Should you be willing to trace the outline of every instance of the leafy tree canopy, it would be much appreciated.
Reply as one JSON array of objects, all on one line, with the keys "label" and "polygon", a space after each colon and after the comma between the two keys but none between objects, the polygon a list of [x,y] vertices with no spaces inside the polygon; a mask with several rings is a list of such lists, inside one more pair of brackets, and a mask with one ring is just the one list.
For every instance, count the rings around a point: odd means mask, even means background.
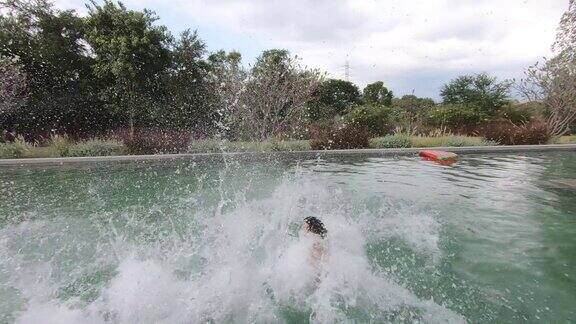
[{"label": "leafy tree canopy", "polygon": [[435,104],[434,100],[429,98],[421,98],[414,95],[405,95],[400,98],[394,98],[392,101],[392,106],[404,110],[413,114],[417,114],[422,112],[436,105]]},{"label": "leafy tree canopy", "polygon": [[241,62],[242,58],[241,53],[236,51],[232,51],[227,53],[223,50],[220,50],[209,55],[208,60],[213,70],[214,69],[220,68],[226,65],[232,66],[238,68]]},{"label": "leafy tree canopy", "polygon": [[364,88],[363,93],[363,99],[365,103],[370,104],[376,104],[386,106],[391,106],[393,96],[393,92],[387,89],[382,81],[378,81],[368,85]]},{"label": "leafy tree canopy", "polygon": [[160,107],[162,111],[158,112],[159,117],[155,121],[158,125],[171,128],[188,129],[193,128],[208,131],[212,125],[213,113],[210,103],[214,101],[214,94],[209,89],[209,81],[210,63],[205,59],[206,51],[206,45],[198,36],[197,31],[185,30],[174,44],[172,50],[172,60],[170,73],[165,76],[168,94],[166,97],[165,104]]},{"label": "leafy tree canopy", "polygon": [[348,81],[336,79],[328,79],[321,83],[315,94],[315,99],[309,103],[310,118],[313,120],[328,119],[337,115],[341,115],[348,109],[354,105],[360,103],[361,99],[360,93],[358,87],[352,83]]},{"label": "leafy tree canopy", "polygon": [[179,39],[174,46],[172,53],[172,68],[176,71],[181,72],[185,72],[186,75],[191,75],[199,72],[198,69],[203,69],[207,68],[207,64],[203,59],[206,52],[206,45],[198,36],[197,31],[192,31],[188,29],[181,34]]},{"label": "leafy tree canopy", "polygon": [[155,115],[159,115],[156,109],[165,89],[161,81],[171,63],[170,43],[173,41],[165,26],[157,26],[153,23],[158,19],[153,12],[148,10],[138,11],[128,10],[122,3],[105,0],[101,6],[93,0],[88,6],[89,12],[86,18],[86,36],[94,55],[94,61],[93,68],[101,83],[105,85],[101,95],[106,102],[113,105],[121,119],[128,122],[132,133],[136,124],[152,123]]},{"label": "leafy tree canopy", "polygon": [[5,115],[5,127],[13,131],[37,134],[54,130],[85,131],[107,121],[107,117],[102,113],[97,119],[89,115],[88,111],[98,111],[101,106],[96,94],[97,85],[94,81],[91,65],[93,61],[84,40],[84,21],[71,10],[63,11],[54,9],[49,1],[41,0],[10,0],[0,2],[0,55],[17,62],[22,72],[26,74],[26,83],[28,90],[27,103],[18,113]]},{"label": "leafy tree canopy", "polygon": [[130,83],[136,82],[138,86],[143,86],[146,81],[154,78],[170,64],[170,55],[169,46],[172,39],[165,26],[157,26],[153,23],[158,19],[154,13],[148,10],[138,11],[128,10],[122,3],[105,0],[103,4],[99,6],[94,0],[88,5],[89,13],[86,21],[87,29],[86,34],[95,56],[95,71],[102,78],[112,78]]},{"label": "leafy tree canopy", "polygon": [[26,102],[27,96],[26,75],[21,71],[21,67],[16,60],[0,56],[0,114],[5,113],[10,113],[22,107]]},{"label": "leafy tree canopy", "polygon": [[509,91],[512,84],[508,81],[498,82],[496,77],[492,77],[485,73],[473,75],[466,75],[458,77],[447,84],[443,86],[440,94],[445,104],[454,104],[473,105],[477,107],[485,114],[491,116],[495,114],[497,110],[508,103]]},{"label": "leafy tree canopy", "polygon": [[263,69],[272,69],[276,70],[281,73],[285,72],[289,67],[291,58],[288,50],[284,49],[272,49],[265,51],[258,57],[253,69],[256,73]]}]

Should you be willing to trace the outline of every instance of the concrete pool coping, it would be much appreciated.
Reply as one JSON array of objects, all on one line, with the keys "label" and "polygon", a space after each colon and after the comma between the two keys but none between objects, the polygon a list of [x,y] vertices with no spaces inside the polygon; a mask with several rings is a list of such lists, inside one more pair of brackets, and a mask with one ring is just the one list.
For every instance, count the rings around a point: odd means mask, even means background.
[{"label": "concrete pool coping", "polygon": [[375,157],[404,156],[415,155],[422,150],[442,150],[462,154],[508,153],[537,152],[564,151],[576,151],[576,144],[557,144],[553,145],[528,145],[506,146],[462,147],[409,148],[385,149],[363,149],[311,151],[288,151],[266,152],[244,152],[210,153],[171,154],[157,155],[136,155],[114,156],[86,157],[48,158],[8,159],[0,159],[0,166],[54,165],[81,163],[114,162],[133,162],[179,160],[205,160],[229,158],[244,160],[269,160],[273,158],[288,159],[314,159],[335,156],[354,156]]}]

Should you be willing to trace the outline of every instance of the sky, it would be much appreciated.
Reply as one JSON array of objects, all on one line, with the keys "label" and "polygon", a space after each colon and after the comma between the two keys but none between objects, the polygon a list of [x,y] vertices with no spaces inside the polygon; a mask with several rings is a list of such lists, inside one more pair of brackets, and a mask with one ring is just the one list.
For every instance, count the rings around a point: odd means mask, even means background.
[{"label": "sky", "polygon": [[[301,58],[303,65],[327,72],[328,77],[345,79],[345,62],[350,64],[350,80],[362,88],[370,82],[381,81],[397,95],[411,94],[438,99],[441,86],[458,75],[487,72],[499,78],[521,78],[525,68],[551,55],[551,47],[561,15],[568,8],[568,0],[282,0],[124,0],[124,4],[131,9],[151,9],[160,17],[159,24],[166,25],[175,36],[186,29],[196,29],[211,51],[222,49],[241,51],[244,65],[250,65],[263,50],[274,48],[284,48]],[[59,9],[74,9],[82,14],[86,13],[85,0],[54,0]]]}]

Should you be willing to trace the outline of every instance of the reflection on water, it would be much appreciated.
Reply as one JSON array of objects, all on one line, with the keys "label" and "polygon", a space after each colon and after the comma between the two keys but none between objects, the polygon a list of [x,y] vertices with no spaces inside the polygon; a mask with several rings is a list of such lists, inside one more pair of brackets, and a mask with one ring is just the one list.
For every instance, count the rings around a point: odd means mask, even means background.
[{"label": "reflection on water", "polygon": [[[463,156],[455,166],[442,166],[412,158],[335,157],[290,163],[282,161],[209,163],[189,162],[134,163],[0,170],[0,321],[77,323],[236,322],[332,322],[336,321],[449,322],[576,322],[576,196],[569,184],[576,175],[575,153],[549,154]],[[306,262],[309,245],[294,233],[305,216],[317,216],[327,224],[330,257],[318,275]]]}]

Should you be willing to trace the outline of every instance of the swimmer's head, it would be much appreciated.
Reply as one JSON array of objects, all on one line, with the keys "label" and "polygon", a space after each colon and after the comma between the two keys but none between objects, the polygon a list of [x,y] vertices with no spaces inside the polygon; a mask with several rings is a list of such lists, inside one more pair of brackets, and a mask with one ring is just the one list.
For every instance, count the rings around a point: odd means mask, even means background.
[{"label": "swimmer's head", "polygon": [[322,222],[318,218],[314,217],[306,217],[304,220],[304,224],[303,226],[305,230],[311,233],[316,234],[323,238],[325,238],[327,234],[327,231]]}]

